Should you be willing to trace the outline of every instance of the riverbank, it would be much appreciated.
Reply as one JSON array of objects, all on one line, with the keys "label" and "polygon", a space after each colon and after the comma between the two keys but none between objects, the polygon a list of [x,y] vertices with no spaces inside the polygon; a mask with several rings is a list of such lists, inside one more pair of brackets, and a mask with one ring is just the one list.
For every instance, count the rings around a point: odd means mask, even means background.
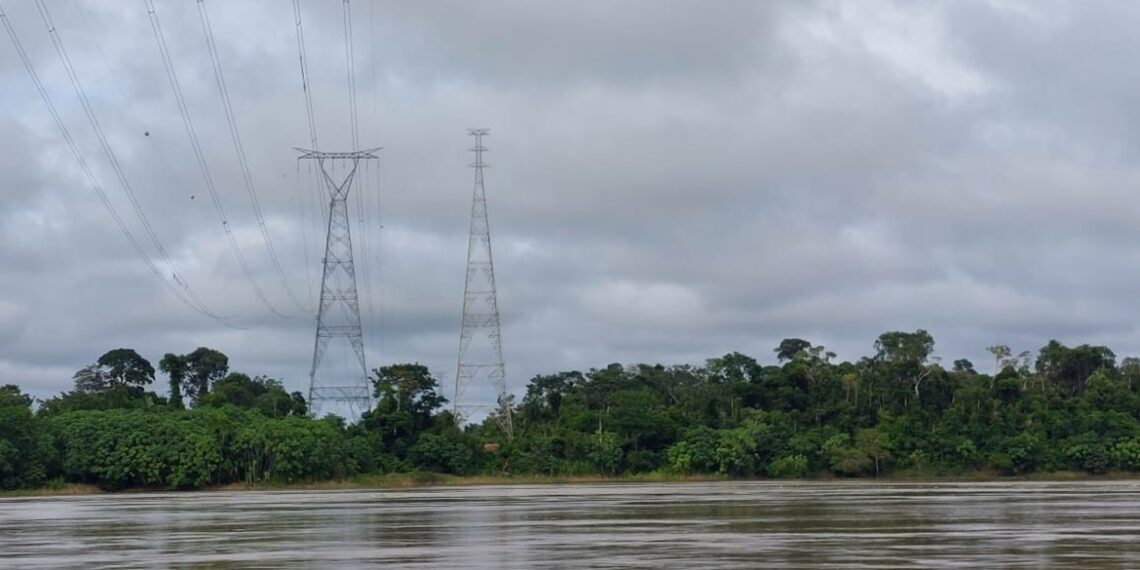
[{"label": "riverbank", "polygon": [[[736,479],[714,474],[681,474],[661,472],[614,476],[592,475],[555,476],[545,475],[485,475],[463,476],[423,472],[357,476],[353,478],[323,481],[254,483],[236,483],[186,491],[196,492],[277,491],[387,489],[462,486],[645,483],[673,483],[723,481],[776,480],[772,479]],[[1018,475],[1005,475],[991,471],[980,470],[949,476],[920,472],[900,472],[882,476],[844,479],[829,474],[786,481],[832,481],[910,483],[963,483],[1133,480],[1137,479],[1136,473],[1116,471],[1096,475],[1077,471],[1064,471]],[[31,489],[0,491],[0,498],[66,496],[104,494],[123,494],[171,491],[163,488],[135,488],[118,491],[105,491],[94,485],[66,483]]]},{"label": "riverbank", "polygon": [[[294,482],[236,483],[183,491],[186,492],[280,491],[299,490],[397,489],[442,486],[459,486],[547,484],[635,483],[695,482],[730,480],[726,477],[715,475],[682,475],[657,472],[633,475],[606,476],[598,475],[557,476],[539,475],[485,475],[463,476],[424,472],[371,475],[363,475],[347,479]],[[108,494],[123,494],[172,491],[170,489],[141,487],[125,489],[120,491],[106,491],[95,485],[66,483],[30,489],[0,490],[0,498],[38,496],[58,496]]]},{"label": "riverbank", "polygon": [[46,496],[63,496],[103,494],[108,493],[94,485],[82,484],[65,483],[27,489],[0,490],[0,499],[5,498],[31,497]]},{"label": "riverbank", "polygon": [[485,475],[461,476],[426,472],[373,475],[365,475],[343,480],[289,483],[238,483],[209,488],[208,491],[277,490],[385,489],[442,486],[462,486],[544,484],[638,483],[692,482],[729,480],[725,477],[714,475],[684,475],[656,472],[632,475],[609,476],[593,475],[560,476],[538,475]]}]

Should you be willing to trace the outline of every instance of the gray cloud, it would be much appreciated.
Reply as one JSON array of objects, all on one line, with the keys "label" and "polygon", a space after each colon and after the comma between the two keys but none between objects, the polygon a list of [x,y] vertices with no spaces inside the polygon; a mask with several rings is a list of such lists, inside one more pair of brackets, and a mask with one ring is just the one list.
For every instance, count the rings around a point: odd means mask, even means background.
[{"label": "gray cloud", "polygon": [[[1131,244],[1136,238],[1135,96],[1140,78],[1118,62],[1135,44],[1131,6],[1061,2],[1024,5],[979,1],[918,4],[895,2],[374,3],[353,2],[361,144],[384,146],[380,170],[366,173],[368,229],[354,228],[369,253],[358,269],[375,307],[363,309],[371,364],[418,360],[453,380],[471,188],[465,126],[490,126],[487,181],[508,367],[516,392],[534,373],[638,361],[693,362],[734,349],[767,357],[782,336],[804,336],[854,358],[869,352],[874,336],[886,330],[928,328],[942,357],[989,362],[983,347],[999,342],[1030,350],[1049,340],[1109,343],[1123,355],[1140,352],[1132,287],[1140,278]],[[189,284],[220,313],[235,314],[232,329],[189,311],[163,290],[116,229],[64,146],[6,38],[0,44],[0,201],[0,382],[17,382],[41,397],[68,387],[70,373],[116,346],[134,346],[153,359],[206,344],[228,353],[236,369],[282,377],[292,390],[306,388],[313,331],[312,316],[273,317],[255,297],[238,267],[195,165],[141,4],[85,1],[86,11],[52,7],[62,37],[145,212]],[[309,145],[290,9],[275,2],[208,3],[260,202],[292,288],[308,302],[316,293],[323,234],[317,187],[291,147]],[[194,4],[158,6],[178,73],[230,222],[260,286],[283,312],[291,307],[265,253],[229,138]],[[319,137],[324,149],[350,145],[341,7],[304,2]],[[103,157],[32,5],[5,6],[58,107],[112,200],[138,237],[143,231]]]}]

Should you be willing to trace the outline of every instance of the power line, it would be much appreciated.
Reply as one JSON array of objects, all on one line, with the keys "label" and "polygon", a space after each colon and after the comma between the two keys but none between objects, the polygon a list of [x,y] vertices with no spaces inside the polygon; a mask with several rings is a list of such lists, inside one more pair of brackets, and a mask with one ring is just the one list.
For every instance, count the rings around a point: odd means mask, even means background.
[{"label": "power line", "polygon": [[[358,211],[357,222],[360,238],[358,242],[360,251],[359,259],[363,275],[362,286],[364,294],[365,306],[369,320],[369,329],[373,331],[375,320],[375,308],[372,289],[373,282],[369,251],[369,209],[365,207],[366,199],[364,190],[368,184],[363,184],[361,190],[357,192],[356,197]],[[348,81],[349,107],[353,149],[359,149],[359,120],[355,71],[355,47],[353,29],[353,14],[350,0],[343,0],[342,5],[344,25],[346,69]],[[367,182],[369,165],[365,162],[365,174],[362,178]],[[374,33],[371,36],[373,53],[375,48]],[[371,14],[374,16],[374,5]]]},{"label": "power line", "polygon": [[128,117],[132,120],[134,128],[139,132],[148,132],[146,138],[150,147],[158,157],[174,184],[184,193],[189,186],[171,163],[161,145],[156,142],[159,138],[156,133],[151,133],[140,119],[140,114],[123,87],[124,82],[119,75],[107,56],[102,44],[91,23],[92,18],[90,12],[81,0],[72,0],[81,17],[87,36],[94,45],[103,63],[126,107],[129,111]]},{"label": "power line", "polygon": [[[378,245],[374,249],[373,263],[376,272],[377,304],[375,311],[379,316],[382,312],[383,287],[383,274],[381,262],[383,223],[381,171],[378,166],[375,170],[375,218],[376,234]],[[371,87],[373,115],[372,127],[374,139],[379,141],[379,115],[378,111],[377,94],[379,84],[377,73],[378,56],[376,46],[376,24],[375,20],[376,6],[376,0],[370,0],[370,32],[372,53],[371,62]],[[382,341],[383,337],[380,318],[373,321],[373,330],[374,342],[378,352],[382,351]]]},{"label": "power line", "polygon": [[[381,179],[381,170],[378,165],[374,170],[375,174],[375,210],[376,214],[375,221],[377,236],[379,244],[374,249],[375,270],[378,276],[376,280],[377,284],[377,307],[375,312],[378,316],[382,314],[383,289],[380,285],[383,281],[383,273],[381,269],[381,254],[383,242],[380,238],[383,230]],[[382,349],[381,342],[383,338],[379,316],[373,323],[372,331],[374,343],[379,353]]]},{"label": "power line", "polygon": [[311,145],[313,150],[319,150],[317,132],[312,98],[306,46],[304,35],[301,9],[299,0],[293,0],[293,6],[295,21],[295,28],[297,40],[302,87],[305,97],[306,109]]},{"label": "power line", "polygon": [[124,172],[93,109],[73,66],[69,55],[47,7],[43,0],[36,0],[36,5],[53,45],[96,136],[120,184],[143,227],[171,274],[171,279],[182,288],[186,295],[202,313],[220,320],[225,319],[212,311],[181,276],[142,208],[133,189]]},{"label": "power line", "polygon": [[362,268],[364,275],[364,281],[363,285],[366,309],[368,316],[368,327],[371,334],[375,317],[372,288],[372,269],[368,257],[368,238],[369,230],[366,222],[365,191],[369,177],[369,165],[366,161],[364,175],[362,179],[361,189],[357,193],[358,224],[360,236],[360,255]]},{"label": "power line", "polygon": [[301,213],[300,224],[302,235],[302,247],[306,272],[306,285],[308,294],[308,298],[312,298],[312,279],[311,273],[308,269],[310,265],[308,230],[308,209],[306,206],[307,202],[305,199],[306,189],[301,176],[300,161],[297,161],[294,181],[295,191],[294,198]]},{"label": "power line", "polygon": [[[350,0],[342,0],[344,28],[346,68],[348,84],[348,91],[351,133],[353,150],[359,149],[359,133],[357,99],[355,78],[354,43],[352,20],[352,11]],[[357,192],[358,216],[358,225],[363,226],[364,220],[363,193]],[[361,245],[362,254],[365,247],[364,235],[362,235]],[[365,229],[361,227],[362,234]]]},{"label": "power line", "polygon": [[[298,60],[301,79],[301,85],[305,100],[305,106],[311,146],[312,150],[319,150],[318,133],[315,118],[312,90],[311,76],[308,64],[307,45],[305,39],[302,13],[300,0],[293,0],[293,7],[298,53]],[[309,298],[312,298],[312,265],[309,260],[307,229],[309,221],[309,210],[311,203],[302,195],[301,199],[302,215],[302,234],[306,272],[306,282],[309,292]],[[316,179],[311,162],[308,167],[309,177],[301,185],[300,176],[300,161],[298,161],[297,169],[298,175],[298,190],[302,191],[311,183],[312,188],[318,191],[313,196],[318,196],[322,191]],[[327,206],[323,200],[318,199],[318,209],[322,214],[322,219],[327,218],[326,210]]]},{"label": "power line", "polygon": [[371,82],[372,116],[372,123],[374,139],[378,140],[378,123],[377,90],[377,61],[375,23],[375,0],[369,0],[370,8],[370,19],[369,24],[370,32],[371,56],[370,60]]},{"label": "power line", "polygon": [[244,277],[260,301],[275,315],[285,317],[268,298],[256,280],[234,234],[222,201],[216,187],[184,96],[153,0],[144,0],[153,34],[155,38],[168,80],[174,94],[182,121],[194,155],[197,165],[229,244],[238,261]]},{"label": "power line", "polygon": [[215,38],[210,21],[207,8],[204,0],[198,0],[199,14],[216,82],[222,101],[229,130],[245,186],[262,236],[275,271],[289,299],[301,312],[309,312],[309,309],[302,305],[294,293],[285,275],[268,230],[252,178],[236,121],[236,116],[231,101],[221,65]]},{"label": "power line", "polygon": [[[379,120],[377,100],[377,63],[375,10],[376,6],[375,0],[369,0],[370,11],[369,20],[371,55],[370,61],[371,79],[372,119],[372,129],[374,141],[379,141]],[[378,243],[374,248],[373,260],[370,261],[369,269],[377,275],[382,276],[380,264],[380,254],[382,243],[380,236],[382,227],[382,221],[380,205],[381,199],[380,170],[379,165],[374,169],[375,177],[375,214],[374,224]],[[380,312],[380,308],[373,305],[370,297],[369,305],[372,339],[379,353],[380,347],[379,320],[377,316]],[[370,287],[378,288],[379,277],[374,281],[370,279]],[[382,293],[378,289],[375,299],[382,299]]]},{"label": "power line", "polygon": [[356,97],[356,91],[354,61],[354,51],[352,25],[352,17],[350,0],[343,0],[343,8],[346,58],[349,88],[349,105],[353,150],[359,149],[359,134]]},{"label": "power line", "polygon": [[[298,58],[302,89],[305,100],[306,114],[310,138],[310,142],[312,150],[319,150],[318,138],[312,94],[312,90],[304,32],[302,12],[299,0],[293,0],[293,8],[298,51]],[[302,235],[306,274],[306,283],[310,299],[312,297],[312,272],[309,254],[307,233],[309,207],[310,203],[306,200],[304,196],[300,196],[300,203],[302,210]],[[302,185],[300,178],[300,160],[297,164],[298,186],[298,192],[303,192],[310,180],[314,188],[320,190],[313,174],[311,162],[308,167],[309,177]],[[324,202],[319,199],[320,211],[324,211]]]},{"label": "power line", "polygon": [[[166,278],[130,230],[98,181],[50,97],[8,18],[4,9],[0,5],[0,19],[14,46],[20,59],[60,133],[76,160],[89,183],[134,251],[158,280],[182,303],[193,310],[225,323],[224,319],[207,308],[193,302],[184,295],[182,290]],[[184,282],[177,282],[185,287]]]}]

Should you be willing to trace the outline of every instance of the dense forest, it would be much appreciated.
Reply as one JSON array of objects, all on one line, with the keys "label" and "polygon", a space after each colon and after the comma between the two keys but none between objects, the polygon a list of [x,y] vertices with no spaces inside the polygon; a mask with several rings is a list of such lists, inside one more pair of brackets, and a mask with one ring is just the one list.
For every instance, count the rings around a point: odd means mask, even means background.
[{"label": "dense forest", "polygon": [[[137,487],[186,489],[237,483],[284,483],[341,479],[371,474],[418,472],[521,475],[717,474],[727,477],[877,476],[886,474],[948,476],[977,472],[1002,475],[1063,471],[1140,471],[1140,358],[1118,359],[1108,347],[1050,342],[1035,354],[992,345],[994,375],[979,373],[967,359],[945,366],[933,355],[934,339],[925,331],[884,333],[873,343],[874,354],[854,362],[834,362],[835,354],[801,339],[784,339],[764,363],[738,352],[711,359],[700,366],[618,365],[534,377],[519,402],[504,402],[497,414],[512,414],[513,438],[506,438],[494,416],[479,424],[461,425],[452,414],[437,382],[422,364],[402,364],[379,368],[371,377],[378,404],[352,425],[335,416],[313,419],[301,393],[288,393],[277,380],[230,371],[226,355],[208,348],[164,356],[156,367],[132,349],[114,349],[74,374],[74,390],[37,402],[13,385],[0,386],[0,489],[27,488],[70,482],[115,489]],[[150,390],[158,372],[170,383],[167,397]]]}]

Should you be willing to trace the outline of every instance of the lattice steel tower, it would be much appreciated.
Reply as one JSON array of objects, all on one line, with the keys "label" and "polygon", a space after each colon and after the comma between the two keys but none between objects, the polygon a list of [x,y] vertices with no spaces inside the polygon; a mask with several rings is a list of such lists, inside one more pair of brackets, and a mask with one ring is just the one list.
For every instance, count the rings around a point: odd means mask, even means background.
[{"label": "lattice steel tower", "polygon": [[[371,408],[372,399],[366,366],[347,202],[347,197],[361,160],[377,160],[376,152],[379,148],[353,152],[326,152],[297,148],[301,155],[297,158],[316,160],[323,180],[330,194],[326,243],[312,365],[310,373],[309,400],[312,414],[316,416],[323,405],[331,402],[347,407],[351,417]],[[322,359],[331,341],[342,339],[351,345],[360,367],[359,376],[355,371],[346,373],[347,377],[335,378],[320,373]],[[339,183],[330,175],[326,165],[327,161],[339,162],[349,169],[347,173]]]},{"label": "lattice steel tower", "polygon": [[[494,416],[509,439],[513,436],[510,396],[507,389],[502,347],[500,313],[498,305],[484,182],[484,168],[483,153],[487,151],[482,142],[483,137],[488,135],[489,129],[468,129],[468,134],[474,137],[475,143],[469,150],[475,154],[475,161],[470,165],[475,171],[463,309],[453,407],[457,416],[465,418],[471,408],[486,410]],[[497,402],[465,400],[465,393],[472,384],[493,388],[497,397]]]}]

